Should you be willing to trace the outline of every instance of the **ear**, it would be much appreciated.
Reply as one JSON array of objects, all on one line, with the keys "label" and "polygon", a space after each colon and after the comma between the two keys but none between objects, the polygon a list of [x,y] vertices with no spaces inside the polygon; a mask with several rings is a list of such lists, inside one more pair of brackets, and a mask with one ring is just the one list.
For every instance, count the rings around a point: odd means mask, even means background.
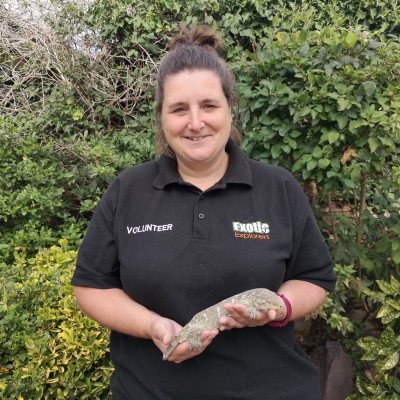
[{"label": "ear", "polygon": [[229,108],[229,119],[228,119],[231,124],[232,124],[233,118],[232,114],[233,112],[232,106],[230,103]]}]

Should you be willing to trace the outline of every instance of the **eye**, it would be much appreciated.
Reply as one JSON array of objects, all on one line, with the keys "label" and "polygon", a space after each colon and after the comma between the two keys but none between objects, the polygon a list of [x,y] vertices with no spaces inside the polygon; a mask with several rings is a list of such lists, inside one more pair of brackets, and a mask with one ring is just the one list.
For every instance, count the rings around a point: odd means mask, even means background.
[{"label": "eye", "polygon": [[216,108],[216,106],[212,104],[207,104],[203,107],[207,110],[210,110]]},{"label": "eye", "polygon": [[187,110],[183,107],[178,107],[174,109],[173,112],[174,113],[181,114],[179,113],[183,113]]}]

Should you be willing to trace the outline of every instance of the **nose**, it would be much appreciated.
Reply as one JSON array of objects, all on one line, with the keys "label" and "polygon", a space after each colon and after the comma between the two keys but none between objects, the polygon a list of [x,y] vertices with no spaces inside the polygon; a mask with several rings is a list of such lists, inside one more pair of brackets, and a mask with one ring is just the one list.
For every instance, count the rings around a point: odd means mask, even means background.
[{"label": "nose", "polygon": [[198,110],[192,110],[189,115],[188,129],[189,129],[193,131],[199,131],[205,126],[205,122],[203,120],[201,116],[201,112]]}]

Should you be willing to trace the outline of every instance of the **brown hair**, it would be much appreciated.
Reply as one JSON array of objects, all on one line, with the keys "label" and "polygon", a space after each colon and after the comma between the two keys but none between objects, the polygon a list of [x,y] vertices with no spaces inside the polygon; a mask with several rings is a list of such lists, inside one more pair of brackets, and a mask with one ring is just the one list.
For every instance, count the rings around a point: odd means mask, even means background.
[{"label": "brown hair", "polygon": [[[235,81],[233,74],[223,59],[218,55],[217,51],[223,47],[223,40],[218,34],[210,30],[209,26],[200,25],[190,30],[184,29],[182,34],[178,34],[171,40],[169,53],[162,59],[157,78],[156,103],[156,121],[155,144],[156,156],[164,154],[175,159],[174,151],[168,146],[161,124],[161,114],[163,105],[164,91],[164,83],[168,76],[176,74],[183,71],[206,70],[213,71],[219,77],[224,94],[230,106],[233,106],[235,99],[234,93]],[[232,123],[230,138],[238,142],[241,142],[241,136],[236,127]]]}]

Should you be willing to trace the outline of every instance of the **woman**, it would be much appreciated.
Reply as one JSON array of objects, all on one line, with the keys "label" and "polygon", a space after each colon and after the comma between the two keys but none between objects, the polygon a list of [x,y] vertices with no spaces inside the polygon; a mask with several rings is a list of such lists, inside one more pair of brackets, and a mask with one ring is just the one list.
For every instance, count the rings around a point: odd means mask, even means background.
[{"label": "woman", "polygon": [[[110,384],[114,400],[148,399],[254,399],[315,400],[320,398],[318,373],[312,362],[299,350],[293,339],[293,320],[310,312],[325,300],[327,290],[333,290],[335,285],[332,263],[305,196],[292,176],[284,169],[245,158],[237,144],[238,135],[232,124],[232,112],[234,80],[229,68],[215,51],[222,39],[204,27],[197,27],[193,31],[172,40],[171,50],[162,61],[158,75],[157,106],[158,131],[156,135],[156,151],[161,155],[158,160],[130,168],[119,175],[100,201],[79,252],[76,270],[72,281],[78,303],[83,312],[111,330],[111,355],[115,368]],[[220,318],[221,329],[202,332],[200,350],[190,350],[186,342],[177,346],[165,363],[161,357],[174,335],[199,311],[237,293],[257,287],[265,287],[284,296],[288,309],[259,311],[256,319],[251,319],[246,307],[239,304],[226,304],[225,308],[232,316]]]}]

